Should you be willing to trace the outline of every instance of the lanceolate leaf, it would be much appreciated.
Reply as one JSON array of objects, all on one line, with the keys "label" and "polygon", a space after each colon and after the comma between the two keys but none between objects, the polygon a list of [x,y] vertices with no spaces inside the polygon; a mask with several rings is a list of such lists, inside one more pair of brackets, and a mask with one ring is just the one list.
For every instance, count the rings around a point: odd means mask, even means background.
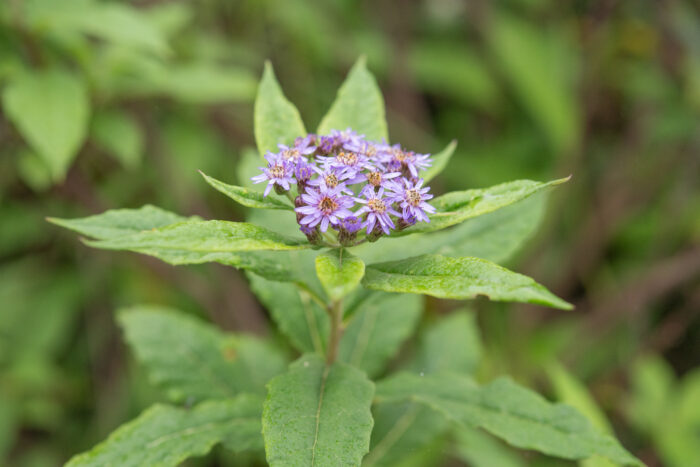
[{"label": "lanceolate leaf", "polygon": [[122,311],[119,318],[128,342],[138,358],[147,369],[153,382],[165,389],[170,399],[176,402],[194,402],[207,399],[218,399],[232,397],[240,393],[264,393],[264,387],[269,379],[285,370],[285,358],[268,343],[253,337],[224,334],[212,326],[180,312],[157,306],[139,306]]},{"label": "lanceolate leaf", "polygon": [[293,210],[293,207],[288,203],[272,196],[264,197],[262,193],[251,190],[241,187],[224,183],[206,175],[200,171],[201,174],[210,185],[220,192],[244,206],[252,208],[274,209]]},{"label": "lanceolate leaf", "polygon": [[167,467],[179,464],[187,458],[207,454],[215,444],[221,442],[226,448],[236,451],[259,450],[262,446],[260,415],[262,403],[261,396],[241,395],[236,398],[204,402],[190,409],[179,408],[158,404],[148,409],[137,418],[119,428],[104,441],[89,451],[75,457],[68,462],[67,467],[98,466],[138,466]]},{"label": "lanceolate leaf", "polygon": [[271,64],[266,62],[265,67],[256,98],[254,111],[255,137],[258,149],[262,156],[268,151],[277,152],[279,143],[286,144],[291,144],[296,137],[305,136],[306,132],[298,111],[294,105],[286,99],[277,81]]},{"label": "lanceolate leaf", "polygon": [[495,301],[510,301],[532,303],[564,309],[572,309],[571,305],[555,296],[545,288],[527,276],[515,273],[488,261],[473,257],[453,258],[438,255],[425,255],[398,261],[368,265],[363,283],[366,288],[390,292],[417,293],[451,299],[470,299],[480,295],[484,295]]},{"label": "lanceolate leaf", "polygon": [[[99,240],[118,240],[128,238],[140,233],[153,234],[161,228],[189,221],[199,221],[198,217],[186,218],[150,205],[137,209],[125,209],[111,210],[104,213],[79,219],[66,219],[48,218],[50,222]],[[261,252],[241,252],[196,250],[181,248],[165,248],[145,247],[143,248],[119,248],[153,256],[174,265],[216,262],[235,267],[254,271],[258,274],[271,280],[288,281],[298,280],[295,270],[287,264],[266,256]]]},{"label": "lanceolate leaf", "polygon": [[571,459],[584,459],[594,455],[599,455],[624,465],[643,465],[612,438],[598,433],[584,417],[570,406],[550,403],[537,394],[517,385],[509,379],[499,379],[481,388],[468,377],[450,373],[421,376],[407,373],[403,373],[379,383],[376,398],[377,402],[388,401],[413,400],[429,406],[455,421],[466,426],[482,428],[517,447],[537,450],[550,455]]},{"label": "lanceolate leaf", "polygon": [[431,232],[464,222],[465,220],[486,214],[524,199],[544,189],[566,182],[570,178],[566,178],[545,182],[537,182],[529,180],[522,180],[510,182],[483,189],[474,189],[448,193],[429,201],[437,209],[436,213],[431,215],[429,223],[421,222],[402,231],[398,231],[391,235],[399,236],[422,232]]},{"label": "lanceolate leaf", "polygon": [[457,142],[453,139],[448,146],[439,153],[432,156],[432,166],[427,169],[422,176],[426,183],[433,179],[436,176],[447,166],[454,152],[457,145]]},{"label": "lanceolate leaf", "polygon": [[358,465],[369,448],[370,435],[373,424],[370,408],[375,387],[362,372],[342,363],[326,366],[324,361],[317,355],[310,354],[303,356],[291,365],[288,372],[273,379],[268,386],[269,390],[263,411],[263,433],[268,463],[273,467],[292,467]]},{"label": "lanceolate leaf", "polygon": [[328,112],[322,120],[317,131],[320,135],[327,134],[332,130],[343,130],[350,128],[360,134],[364,134],[367,140],[376,141],[388,140],[388,135],[383,98],[380,90],[372,74],[367,70],[365,58],[361,56],[350,71],[345,81],[339,90],[336,99]]},{"label": "lanceolate leaf", "polygon": [[3,92],[3,103],[6,114],[29,144],[45,162],[55,181],[62,181],[69,167],[86,136],[89,111],[88,93],[84,82],[69,72],[58,70],[48,70],[18,75]]},{"label": "lanceolate leaf", "polygon": [[214,254],[263,250],[286,250],[301,249],[309,247],[305,241],[292,239],[255,225],[247,223],[213,220],[211,221],[191,221],[178,223],[163,227],[141,232],[128,236],[104,240],[85,242],[89,245],[98,248],[118,250],[129,250],[147,253],[151,251],[157,252],[163,250],[180,253],[185,257],[193,253],[200,254]]},{"label": "lanceolate leaf", "polygon": [[360,283],[364,274],[365,268],[365,264],[358,258],[352,255],[348,251],[341,249],[335,249],[318,255],[315,260],[315,263],[317,275],[328,296],[333,300],[340,300],[354,290]]},{"label": "lanceolate leaf", "polygon": [[111,239],[131,235],[142,231],[154,229],[189,220],[199,220],[199,217],[184,217],[151,205],[146,205],[137,209],[120,209],[110,210],[103,213],[83,218],[71,219],[47,218],[48,221],[87,236],[101,240]]}]

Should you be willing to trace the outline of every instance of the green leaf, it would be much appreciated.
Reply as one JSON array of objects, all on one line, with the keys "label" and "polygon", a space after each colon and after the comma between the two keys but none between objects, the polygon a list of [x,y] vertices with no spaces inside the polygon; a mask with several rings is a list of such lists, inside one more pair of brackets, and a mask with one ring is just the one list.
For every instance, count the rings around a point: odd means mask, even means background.
[{"label": "green leaf", "polygon": [[289,283],[274,282],[249,273],[250,287],[269,312],[280,331],[289,339],[294,348],[301,352],[314,352],[318,354],[325,354],[326,342],[330,327],[328,316],[324,310],[312,299],[308,293]]},{"label": "green leaf", "polygon": [[472,467],[490,467],[494,466],[503,467],[525,467],[525,462],[519,458],[517,454],[481,430],[461,426],[454,430],[455,438],[455,453],[457,458],[465,462]]},{"label": "green leaf", "polygon": [[584,459],[594,455],[599,455],[624,465],[643,465],[612,438],[599,433],[583,416],[570,406],[550,403],[537,394],[517,385],[509,379],[502,378],[480,388],[469,377],[449,373],[421,376],[408,373],[402,373],[377,384],[376,402],[389,401],[412,400],[425,404],[454,421],[469,427],[482,428],[517,447],[537,450],[546,454],[569,459]]},{"label": "green leaf", "polygon": [[199,220],[199,217],[184,217],[151,205],[146,205],[137,209],[122,209],[108,210],[103,213],[82,218],[73,219],[47,218],[49,222],[90,237],[102,240],[113,239],[132,235],[141,232],[159,228],[189,220]]},{"label": "green leaf", "polygon": [[98,113],[93,120],[92,129],[92,136],[95,141],[119,161],[125,168],[133,170],[140,165],[143,151],[144,141],[139,127],[126,112],[114,111],[102,112]]},{"label": "green leaf", "polygon": [[271,64],[266,62],[265,67],[256,98],[254,114],[255,130],[255,137],[259,153],[263,155],[269,151],[278,152],[278,144],[290,144],[298,137],[306,136],[306,131],[298,111],[294,105],[286,99],[277,81]]},{"label": "green leaf", "polygon": [[[212,221],[214,225],[199,220],[195,217],[185,218],[152,206],[147,205],[139,209],[127,209],[111,210],[101,214],[80,219],[66,219],[48,218],[50,222],[106,242],[106,246],[99,242],[87,242],[92,246],[100,248],[128,250],[153,256],[174,265],[216,262],[238,268],[251,270],[270,280],[289,281],[299,281],[299,275],[293,264],[286,264],[272,256],[265,255],[263,251],[233,251],[230,234],[244,234],[246,230],[263,233],[265,237],[251,242],[242,237],[235,247],[251,247],[255,244],[287,249],[300,248],[296,242],[264,229],[247,224]],[[188,241],[187,237],[179,236],[185,229],[187,222],[193,222],[203,228],[198,230],[203,236],[199,245],[185,245]],[[145,246],[146,243],[162,243],[158,246]],[[217,239],[211,234],[216,231],[221,238]],[[220,241],[225,247],[216,246]],[[279,243],[280,239],[284,239],[285,244]]]},{"label": "green leaf", "polygon": [[354,290],[360,283],[364,275],[365,267],[364,262],[347,251],[342,249],[334,249],[318,255],[315,260],[316,272],[319,279],[325,291],[332,301],[336,301],[340,300]]},{"label": "green leaf", "polygon": [[350,71],[329,111],[322,120],[316,132],[320,135],[328,134],[332,130],[343,130],[350,128],[360,134],[364,134],[367,140],[374,141],[388,140],[388,135],[383,98],[380,90],[372,74],[367,70],[365,57],[360,57]]},{"label": "green leaf", "polygon": [[294,210],[290,204],[272,196],[264,197],[262,193],[254,191],[241,187],[224,183],[213,178],[200,171],[200,174],[205,178],[206,182],[220,192],[242,205],[250,208],[273,209]]},{"label": "green leaf", "polygon": [[461,223],[468,219],[483,215],[513,204],[547,188],[561,184],[569,180],[569,177],[548,182],[538,182],[527,180],[513,181],[483,189],[473,189],[448,193],[432,200],[430,204],[436,208],[437,212],[431,215],[429,223],[421,222],[404,230],[395,232],[391,236],[399,236],[422,232],[431,232]]},{"label": "green leaf", "polygon": [[184,409],[158,404],[148,409],[135,419],[119,428],[104,441],[89,451],[73,458],[68,462],[67,467],[118,465],[121,466],[168,466],[177,465],[189,457],[206,455],[219,441],[229,449],[236,451],[255,450],[262,448],[260,416],[262,401],[259,396],[241,395],[233,399],[229,399],[203,402],[191,409]]},{"label": "green leaf", "polygon": [[122,311],[119,315],[119,321],[124,330],[128,342],[141,363],[148,369],[151,380],[166,391],[170,399],[175,402],[195,402],[207,399],[218,399],[232,397],[240,393],[264,393],[264,385],[274,376],[284,371],[286,363],[282,355],[268,343],[254,337],[225,334],[213,327],[183,313],[168,308],[153,306],[137,306]]},{"label": "green leaf", "polygon": [[414,332],[422,313],[422,299],[414,295],[401,295],[372,292],[367,299],[360,302],[357,306],[357,311],[348,310],[353,316],[344,333],[339,348],[339,360],[350,364],[365,371],[371,379],[381,373],[390,359],[399,351],[400,347]]},{"label": "green leaf", "polygon": [[433,179],[436,176],[446,168],[456,148],[457,144],[456,140],[454,140],[449,143],[447,147],[440,152],[432,156],[432,166],[427,169],[422,175],[422,176],[426,183]]},{"label": "green leaf", "polygon": [[[411,465],[410,460],[417,451],[431,444],[448,430],[450,423],[443,415],[421,404],[413,402],[384,402],[373,405],[373,414],[375,425],[372,432],[370,453],[363,459],[362,467],[392,467],[405,464]],[[433,452],[430,458],[435,459],[438,454]],[[420,462],[415,465],[426,465]]]},{"label": "green leaf", "polygon": [[273,379],[268,386],[269,392],[263,411],[263,431],[267,461],[272,467],[279,466],[289,467],[359,465],[364,454],[368,451],[373,422],[370,407],[374,393],[374,386],[362,372],[342,363],[326,366],[324,361],[317,355],[310,354],[303,356],[289,367],[289,371]]},{"label": "green leaf", "polygon": [[468,375],[474,374],[480,362],[482,353],[480,337],[475,321],[475,314],[465,310],[453,312],[453,313],[441,319],[429,328],[423,337],[421,348],[416,369],[423,373],[437,373],[443,371],[451,371]]},{"label": "green leaf", "polygon": [[309,248],[305,241],[288,238],[264,228],[249,223],[212,220],[210,221],[187,221],[126,236],[104,240],[86,241],[88,245],[98,248],[118,250],[128,250],[151,254],[165,250],[175,254],[180,254],[187,261],[192,254],[198,255],[205,254],[215,255],[222,253],[240,252],[262,250],[289,250]]},{"label": "green leaf", "polygon": [[438,232],[395,238],[390,237],[386,241],[364,244],[353,248],[353,253],[369,262],[397,260],[405,258],[407,250],[416,255],[434,253],[450,256],[473,256],[500,263],[510,258],[525,241],[531,237],[543,217],[545,206],[544,194],[538,194],[507,207],[469,220],[458,226]]},{"label": "green leaf", "polygon": [[453,258],[437,255],[425,255],[404,260],[367,265],[363,286],[371,289],[392,292],[425,294],[440,298],[457,299],[470,299],[482,294],[495,301],[512,301],[539,304],[562,309],[572,309],[571,305],[555,296],[544,287],[527,276],[515,273],[488,261],[473,257]]},{"label": "green leaf", "polygon": [[576,142],[579,136],[579,117],[577,113],[577,102],[568,75],[575,66],[570,59],[576,55],[563,47],[567,38],[560,33],[555,35],[536,25],[514,16],[494,11],[486,31],[486,38],[494,57],[522,104],[544,131],[554,151],[563,151],[571,148]]},{"label": "green leaf", "polygon": [[3,94],[3,103],[6,114],[29,144],[47,164],[55,181],[59,182],[63,180],[69,167],[85,138],[89,114],[88,92],[83,81],[71,73],[56,69],[18,74],[15,79],[9,83]]}]

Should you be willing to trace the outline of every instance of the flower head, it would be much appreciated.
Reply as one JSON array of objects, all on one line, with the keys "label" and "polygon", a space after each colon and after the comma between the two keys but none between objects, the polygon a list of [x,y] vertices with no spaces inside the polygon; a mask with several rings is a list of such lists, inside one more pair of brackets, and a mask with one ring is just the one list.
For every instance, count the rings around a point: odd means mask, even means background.
[{"label": "flower head", "polygon": [[432,162],[429,154],[418,154],[412,151],[406,151],[398,144],[391,146],[386,145],[382,148],[381,155],[381,159],[386,166],[388,170],[404,172],[404,176],[410,174],[413,178],[417,178],[419,170],[424,170],[431,166]]},{"label": "flower head", "polygon": [[306,225],[313,227],[320,224],[320,230],[325,233],[330,225],[338,225],[341,219],[345,218],[353,214],[349,209],[353,204],[352,198],[341,194],[342,187],[329,188],[325,186],[321,186],[317,188],[312,187],[308,187],[305,194],[301,195],[303,205],[294,209],[303,216],[300,221],[300,225]]},{"label": "flower head", "polygon": [[425,201],[433,198],[433,194],[428,194],[429,187],[421,188],[424,182],[422,178],[415,183],[409,180],[402,179],[403,184],[397,183],[391,187],[395,193],[393,199],[398,202],[403,211],[402,215],[405,222],[411,224],[418,220],[428,222],[430,221],[426,213],[433,213],[437,210]]},{"label": "flower head", "polygon": [[285,190],[289,190],[292,183],[294,183],[293,174],[293,166],[289,161],[282,159],[271,153],[270,153],[265,157],[268,161],[268,166],[259,168],[263,173],[252,178],[255,184],[259,183],[268,182],[263,196],[267,196],[274,185],[277,185]]},{"label": "flower head", "polygon": [[389,215],[400,216],[402,215],[391,207],[392,202],[391,198],[383,199],[385,189],[381,188],[376,192],[362,193],[366,198],[355,198],[355,201],[365,205],[356,212],[357,216],[367,213],[367,217],[362,226],[367,228],[366,232],[369,234],[375,227],[377,223],[386,235],[390,234],[391,229],[395,229],[395,226]]}]

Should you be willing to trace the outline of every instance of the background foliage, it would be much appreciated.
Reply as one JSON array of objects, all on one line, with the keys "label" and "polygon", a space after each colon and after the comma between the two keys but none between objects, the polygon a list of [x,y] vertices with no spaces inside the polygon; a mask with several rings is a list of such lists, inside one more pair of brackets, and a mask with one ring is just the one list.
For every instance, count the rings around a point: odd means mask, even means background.
[{"label": "background foliage", "polygon": [[[417,354],[426,372],[438,364],[469,369],[485,382],[505,373],[579,408],[649,465],[696,465],[700,412],[699,346],[700,274],[700,156],[700,9],[693,1],[592,1],[510,0],[501,2],[441,0],[402,2],[243,0],[173,1],[9,0],[0,4],[0,263],[0,455],[3,465],[56,465],[95,444],[124,421],[133,418],[160,395],[123,345],[115,310],[138,302],[173,306],[207,318],[224,329],[269,334],[267,313],[248,288],[249,279],[232,269],[214,265],[173,268],[136,255],[91,251],[43,220],[46,216],[79,217],[118,207],[139,207],[148,202],[185,215],[240,220],[245,212],[208,187],[196,170],[230,182],[245,172],[244,155],[254,144],[252,102],[265,59],[270,59],[286,93],[314,128],[354,60],[364,53],[385,95],[392,140],[424,152],[438,152],[454,138],[459,142],[447,169],[432,182],[435,192],[482,187],[520,178],[547,180],[573,174],[573,179],[558,189],[545,210],[542,196],[522,207],[544,222],[515,256],[488,243],[463,247],[491,249],[484,257],[517,267],[577,307],[567,313],[476,300],[467,314],[455,314],[453,328],[435,319],[460,307],[457,302],[427,298],[420,324],[425,351],[406,344],[403,355]],[[422,452],[412,452],[410,443],[400,448],[418,465],[457,459],[472,465],[494,465],[487,452],[476,455],[468,446],[489,444],[481,432],[464,432],[454,453],[437,442]],[[468,336],[474,320],[480,329],[484,361],[441,361],[439,347],[460,325]],[[553,465],[552,459],[495,448],[499,463]],[[221,450],[191,464],[232,463]],[[422,424],[438,424],[444,421],[415,412]],[[251,278],[253,290],[267,289],[273,284]],[[301,336],[299,346],[314,349],[313,337]],[[400,412],[405,409],[388,403],[383,410]],[[401,333],[397,316],[385,317]],[[443,248],[457,248],[446,236]],[[149,338],[126,332],[129,339]]]}]

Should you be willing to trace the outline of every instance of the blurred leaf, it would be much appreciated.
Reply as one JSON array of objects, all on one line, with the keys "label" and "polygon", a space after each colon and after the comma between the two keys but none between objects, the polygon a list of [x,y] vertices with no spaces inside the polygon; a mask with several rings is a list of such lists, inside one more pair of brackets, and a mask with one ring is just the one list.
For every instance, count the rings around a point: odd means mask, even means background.
[{"label": "blurred leaf", "polygon": [[316,274],[324,289],[329,298],[333,301],[341,300],[359,286],[365,271],[365,264],[358,258],[343,249],[333,249],[320,254],[315,259]]},{"label": "blurred leaf", "polygon": [[198,104],[213,104],[234,101],[246,101],[252,99],[255,94],[256,84],[255,79],[249,71],[241,68],[227,67],[219,67],[204,63],[194,63],[192,64],[164,67],[158,75],[151,77],[150,83],[146,83],[146,91],[155,94],[165,94],[183,102]]},{"label": "blurred leaf", "polygon": [[50,167],[45,160],[40,157],[34,152],[28,149],[20,152],[18,156],[17,169],[19,175],[23,182],[36,192],[42,192],[50,188],[53,183],[53,179]]},{"label": "blurred leaf", "polygon": [[424,172],[423,177],[426,183],[433,179],[436,176],[446,168],[453,154],[457,144],[456,140],[453,140],[448,146],[439,153],[432,156],[433,161],[431,166]]},{"label": "blurred leaf", "polygon": [[264,393],[266,381],[285,370],[286,363],[282,355],[268,343],[257,338],[223,333],[212,326],[175,310],[154,306],[137,306],[121,311],[119,318],[128,342],[141,363],[149,370],[151,380],[166,391],[172,402],[197,402],[208,399],[221,399],[234,396],[240,393]]},{"label": "blurred leaf", "polygon": [[150,22],[135,8],[128,4],[88,0],[66,0],[61,2],[60,6],[51,0],[36,0],[28,3],[27,15],[30,22],[34,28],[52,30],[59,34],[74,31],[98,38],[118,45],[162,56],[166,55],[171,51],[164,37],[156,27]]},{"label": "blurred leaf", "polygon": [[672,400],[672,405],[665,415],[665,419],[657,421],[655,440],[662,458],[669,466],[697,465],[700,461],[700,453],[697,448],[700,442],[700,377],[700,371],[694,369],[683,378]]},{"label": "blurred leaf", "polygon": [[272,466],[343,465],[359,465],[363,456],[369,449],[370,434],[373,424],[370,408],[375,385],[360,371],[342,363],[327,366],[321,357],[309,353],[290,365],[288,372],[274,378],[268,385],[268,394],[263,411],[263,431],[267,461]]},{"label": "blurred leaf", "polygon": [[399,236],[423,232],[431,232],[461,223],[468,219],[492,212],[524,199],[540,191],[566,182],[570,178],[563,178],[546,182],[537,182],[529,180],[521,180],[509,182],[483,189],[473,189],[448,193],[433,199],[430,203],[436,208],[437,212],[430,215],[430,223],[421,222],[404,230],[392,233]]},{"label": "blurred leaf", "polygon": [[654,433],[658,426],[659,421],[663,419],[668,412],[668,407],[673,396],[675,377],[671,368],[662,358],[654,355],[649,355],[637,361],[633,366],[631,372],[631,396],[628,401],[626,412],[631,421],[640,429],[648,433]]},{"label": "blurred leaf", "polygon": [[[370,453],[363,460],[362,467],[379,466],[393,467],[406,465],[410,467],[412,458],[432,443],[449,428],[449,421],[441,414],[415,402],[387,403],[373,404],[373,416],[375,423],[372,433]],[[439,452],[431,452],[429,458],[439,460]],[[415,465],[424,466],[424,462]]]},{"label": "blurred leaf", "polygon": [[116,110],[98,112],[93,119],[92,128],[92,136],[98,144],[106,150],[113,156],[127,169],[134,170],[140,165],[142,157],[144,145],[143,136],[139,127],[129,115],[125,112]]},{"label": "blurred leaf", "polygon": [[523,467],[527,464],[519,458],[517,454],[487,434],[477,429],[462,427],[458,427],[455,431],[455,451],[458,458],[472,467],[489,467],[493,466],[504,467]]},{"label": "blurred leaf", "polygon": [[397,295],[374,292],[359,304],[344,332],[339,349],[339,360],[350,364],[365,371],[370,378],[376,377],[384,370],[390,359],[394,357],[402,345],[414,332],[422,313],[423,306],[421,298],[411,295]]},{"label": "blurred leaf", "polygon": [[538,304],[563,309],[572,309],[571,305],[555,296],[545,288],[528,277],[508,270],[488,261],[473,257],[453,258],[437,255],[422,255],[422,256],[391,262],[372,264],[367,266],[363,284],[367,288],[392,292],[425,294],[440,298],[463,299],[470,299],[482,294],[495,301],[512,301]]},{"label": "blurred leaf", "polygon": [[131,465],[166,466],[177,465],[189,457],[206,455],[216,443],[221,442],[226,448],[236,451],[242,451],[261,448],[260,425],[260,411],[262,399],[257,396],[241,395],[233,399],[228,399],[204,402],[190,409],[184,409],[158,404],[146,410],[137,418],[120,427],[105,440],[89,451],[72,458],[66,467],[110,465]]},{"label": "blurred leaf", "polygon": [[544,33],[540,25],[531,24],[510,15],[493,11],[487,33],[487,39],[491,50],[507,79],[525,108],[530,112],[546,134],[553,149],[558,152],[570,149],[576,144],[579,137],[579,118],[573,92],[561,65],[561,56],[555,48],[560,46],[567,38]]},{"label": "blurred leaf", "polygon": [[286,99],[277,81],[271,64],[266,62],[262,78],[259,85],[255,105],[254,119],[255,123],[255,138],[260,155],[265,155],[268,151],[277,152],[279,143],[290,145],[298,137],[306,136],[306,131],[298,111],[294,105]]},{"label": "blurred leaf", "polygon": [[412,73],[422,88],[432,93],[456,99],[467,104],[475,105],[488,111],[497,104],[498,97],[498,89],[494,83],[493,78],[478,55],[464,45],[453,42],[423,42],[417,44],[409,54],[409,64]]},{"label": "blurred leaf", "polygon": [[454,312],[438,321],[427,330],[422,339],[422,343],[416,366],[416,370],[422,373],[438,373],[442,371],[451,371],[468,375],[474,374],[480,362],[482,350],[479,334],[475,321],[475,313],[464,310]]},{"label": "blurred leaf", "polygon": [[341,131],[350,128],[360,134],[364,134],[367,140],[374,141],[388,140],[388,135],[383,98],[380,90],[373,76],[366,68],[366,59],[362,56],[351,69],[345,81],[338,91],[337,97],[328,112],[323,118],[316,132],[320,135],[328,134],[332,129]]},{"label": "blurred leaf", "polygon": [[23,74],[15,77],[4,91],[3,96],[4,109],[8,117],[16,126],[26,140],[46,162],[55,181],[62,181],[71,163],[85,138],[89,112],[88,92],[81,79],[68,72],[54,69]]},{"label": "blurred leaf", "polygon": [[252,208],[271,209],[293,210],[293,208],[289,203],[277,198],[270,196],[265,198],[261,192],[252,191],[242,187],[227,184],[208,176],[200,171],[201,175],[205,178],[206,182],[220,192],[244,206]]},{"label": "blurred leaf", "polygon": [[537,450],[550,455],[571,459],[582,459],[598,454],[624,465],[643,465],[612,438],[598,433],[585,418],[569,406],[550,403],[537,394],[517,385],[509,379],[502,378],[480,388],[468,377],[447,373],[436,375],[421,376],[408,373],[402,373],[378,383],[376,402],[412,399],[433,408],[452,420],[468,427],[480,427],[517,447]]}]

